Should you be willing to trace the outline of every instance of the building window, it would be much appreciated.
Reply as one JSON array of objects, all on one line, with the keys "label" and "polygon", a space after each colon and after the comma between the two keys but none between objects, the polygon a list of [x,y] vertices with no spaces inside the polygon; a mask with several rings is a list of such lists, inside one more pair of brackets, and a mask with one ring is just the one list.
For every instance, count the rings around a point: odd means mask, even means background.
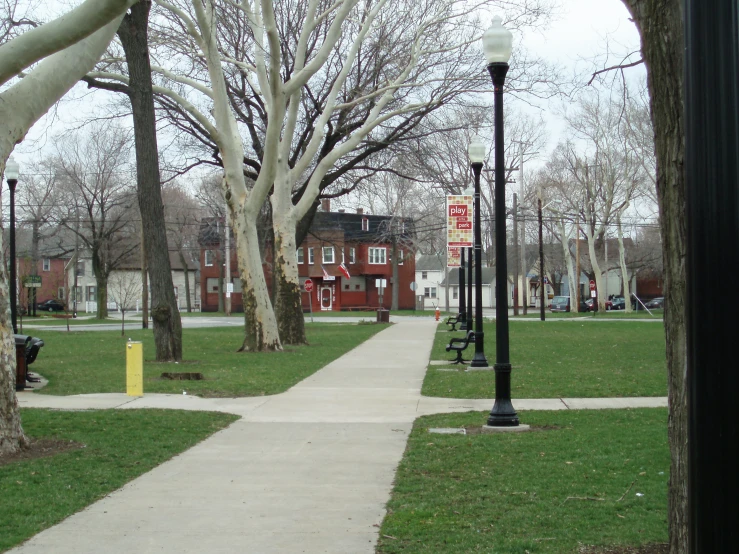
[{"label": "building window", "polygon": [[362,231],[368,231],[369,229],[369,225],[368,218],[364,217],[363,219],[362,217]]},{"label": "building window", "polygon": [[370,247],[368,251],[369,264],[386,264],[386,248]]},{"label": "building window", "polygon": [[335,264],[334,251],[334,247],[322,247],[322,257],[323,263],[328,264]]},{"label": "building window", "polygon": [[77,286],[76,289],[73,289],[74,297],[74,301],[76,302],[83,298],[82,286]]},{"label": "building window", "polygon": [[403,265],[404,263],[404,253],[402,249],[398,251],[399,254],[398,265]]},{"label": "building window", "polygon": [[59,287],[58,290],[58,294],[57,296],[59,300],[64,300],[65,298],[65,288],[63,287]]},{"label": "building window", "polygon": [[218,278],[208,278],[206,284],[206,292],[209,293],[216,293],[220,292],[219,284],[218,282]]},{"label": "building window", "polygon": [[78,261],[76,265],[76,275],[79,276],[84,276],[85,274],[85,262],[83,261]]},{"label": "building window", "polygon": [[454,299],[458,299],[458,297],[459,287],[452,287],[452,298]]},{"label": "building window", "polygon": [[356,263],[356,251],[355,247],[350,247],[349,250],[349,263],[352,264]]},{"label": "building window", "polygon": [[44,258],[42,264],[42,270],[47,272],[50,271],[50,264],[51,260],[47,258]]},{"label": "building window", "polygon": [[304,258],[304,250],[302,247],[297,249],[296,253],[297,261],[298,264],[303,264],[305,263]]},{"label": "building window", "polygon": [[422,271],[421,274],[421,279],[424,280],[428,279],[428,272],[426,271]]},{"label": "building window", "polygon": [[96,295],[96,287],[94,286],[87,286],[86,289],[87,293],[86,294],[86,300],[90,302],[94,302],[97,300]]},{"label": "building window", "polygon": [[314,248],[310,247],[312,248],[308,248],[308,256],[309,264],[312,265],[314,264]]},{"label": "building window", "polygon": [[436,287],[428,287],[424,288],[424,296],[427,298],[436,298]]},{"label": "building window", "polygon": [[213,251],[209,250],[205,250],[205,252],[204,256],[205,260],[204,262],[206,267],[209,267],[214,265],[213,258]]}]

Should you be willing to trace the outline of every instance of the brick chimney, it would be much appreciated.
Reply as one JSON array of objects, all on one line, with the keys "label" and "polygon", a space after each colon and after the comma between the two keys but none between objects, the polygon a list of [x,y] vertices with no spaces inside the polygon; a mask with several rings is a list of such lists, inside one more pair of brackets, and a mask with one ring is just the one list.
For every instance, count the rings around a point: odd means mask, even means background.
[{"label": "brick chimney", "polygon": [[357,208],[356,210],[357,214],[362,215],[364,212],[363,208]]},{"label": "brick chimney", "polygon": [[321,199],[321,203],[322,211],[326,212],[330,212],[330,199],[328,198],[323,198],[325,199]]}]

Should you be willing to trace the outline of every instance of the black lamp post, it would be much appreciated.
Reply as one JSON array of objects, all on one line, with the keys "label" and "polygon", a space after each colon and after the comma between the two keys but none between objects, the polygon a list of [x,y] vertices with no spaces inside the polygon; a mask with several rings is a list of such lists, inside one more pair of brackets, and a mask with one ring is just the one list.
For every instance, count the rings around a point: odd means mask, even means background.
[{"label": "black lamp post", "polygon": [[458,269],[459,299],[459,312],[458,319],[461,321],[460,326],[460,330],[467,330],[466,297],[465,270],[465,247],[460,247],[461,256],[460,265]]},{"label": "black lamp post", "polygon": [[507,285],[506,233],[505,220],[505,175],[503,113],[503,89],[506,75],[509,68],[508,62],[512,49],[512,34],[502,26],[502,19],[497,15],[483,37],[483,49],[488,62],[488,69],[494,85],[494,122],[495,142],[494,149],[495,195],[496,263],[496,362],[494,366],[495,374],[495,402],[488,418],[487,425],[493,427],[513,427],[519,425],[519,420],[511,401],[511,367],[509,355],[509,337]]},{"label": "black lamp post", "polygon": [[481,262],[482,257],[480,209],[481,200],[480,193],[480,177],[486,152],[486,148],[479,138],[475,136],[469,146],[468,152],[474,176],[474,199],[473,203],[474,213],[474,247],[475,257],[474,261],[475,281],[475,353],[470,365],[471,368],[489,368],[484,352],[484,337],[482,317],[482,285]]},{"label": "black lamp post", "polygon": [[10,249],[10,261],[9,265],[10,269],[10,292],[11,321],[14,333],[17,333],[17,307],[16,303],[17,299],[16,278],[16,253],[15,230],[15,204],[14,197],[20,169],[19,165],[11,155],[6,164],[5,175],[10,191],[10,227],[9,231]]}]

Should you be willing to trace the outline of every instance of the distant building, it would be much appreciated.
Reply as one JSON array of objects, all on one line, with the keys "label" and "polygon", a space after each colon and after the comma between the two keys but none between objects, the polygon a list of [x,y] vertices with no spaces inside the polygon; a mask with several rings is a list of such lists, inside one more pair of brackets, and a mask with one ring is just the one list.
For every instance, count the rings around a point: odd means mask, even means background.
[{"label": "distant building", "polygon": [[[311,306],[314,311],[367,310],[391,306],[393,287],[398,286],[399,309],[413,309],[415,305],[415,294],[410,287],[415,275],[415,257],[407,247],[413,235],[413,223],[412,219],[365,214],[361,208],[355,213],[331,212],[324,203],[324,210],[316,213],[306,238],[297,249],[298,270],[301,288],[309,278],[314,285],[311,293],[303,292],[302,305],[306,312]],[[211,218],[202,221],[199,241],[201,248],[201,291],[203,311],[217,311],[225,277],[222,221]],[[233,238],[231,242],[230,281],[233,285],[231,303],[233,311],[243,311],[241,288]],[[263,268],[270,293],[272,286],[272,258],[271,245],[267,245],[264,253]],[[393,282],[392,252],[394,243],[397,249],[398,283]]]}]

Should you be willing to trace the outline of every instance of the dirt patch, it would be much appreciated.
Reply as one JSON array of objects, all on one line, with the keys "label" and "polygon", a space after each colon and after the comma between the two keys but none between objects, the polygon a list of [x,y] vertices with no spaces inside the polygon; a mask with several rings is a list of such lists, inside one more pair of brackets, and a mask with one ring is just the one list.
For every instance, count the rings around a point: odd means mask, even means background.
[{"label": "dirt patch", "polygon": [[73,441],[56,439],[48,439],[31,439],[29,446],[14,454],[6,455],[0,455],[0,466],[18,462],[26,461],[53,456],[65,452],[80,449],[85,447],[85,445]]},{"label": "dirt patch", "polygon": [[584,546],[580,547],[579,554],[669,554],[669,545],[666,543],[660,543],[658,544],[651,544],[637,547],[619,546],[604,547]]}]

